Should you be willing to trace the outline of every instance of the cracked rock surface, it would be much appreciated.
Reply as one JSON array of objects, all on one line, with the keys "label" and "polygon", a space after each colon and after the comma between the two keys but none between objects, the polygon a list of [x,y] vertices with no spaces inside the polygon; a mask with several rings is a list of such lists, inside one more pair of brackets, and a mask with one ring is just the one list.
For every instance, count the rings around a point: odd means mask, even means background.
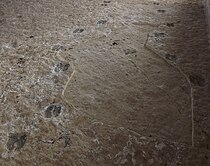
[{"label": "cracked rock surface", "polygon": [[210,75],[210,54],[208,49],[207,28],[202,0],[95,0],[26,0],[0,0],[0,166],[31,166],[35,165],[52,166],[110,166],[114,165],[127,166],[210,166],[210,121],[209,117],[210,103],[209,79]]}]

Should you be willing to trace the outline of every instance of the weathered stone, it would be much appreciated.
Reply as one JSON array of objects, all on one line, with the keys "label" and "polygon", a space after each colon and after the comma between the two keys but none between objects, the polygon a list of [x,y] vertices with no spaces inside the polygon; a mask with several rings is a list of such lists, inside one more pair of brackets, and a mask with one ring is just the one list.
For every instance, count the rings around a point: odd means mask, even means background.
[{"label": "weathered stone", "polygon": [[[37,166],[41,165],[54,166],[66,165],[103,166],[150,166],[180,165],[187,166],[208,166],[209,160],[208,152],[210,145],[208,134],[209,125],[208,111],[210,107],[209,88],[209,50],[207,50],[207,26],[201,0],[78,0],[65,0],[61,1],[43,0],[12,1],[1,0],[0,7],[0,136],[0,165],[4,166]],[[193,96],[191,96],[188,84],[184,73],[192,73],[190,77],[193,87]],[[193,137],[195,141],[195,147],[191,147]],[[201,75],[203,79],[198,79],[195,75]],[[194,118],[190,117],[194,107]],[[190,103],[190,96],[194,102]],[[191,131],[194,126],[195,132]]]}]

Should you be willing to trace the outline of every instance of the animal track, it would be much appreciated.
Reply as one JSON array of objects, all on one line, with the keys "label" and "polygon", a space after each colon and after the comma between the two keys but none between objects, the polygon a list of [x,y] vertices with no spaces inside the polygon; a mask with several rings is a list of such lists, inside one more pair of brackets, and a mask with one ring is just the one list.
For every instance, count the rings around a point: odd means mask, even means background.
[{"label": "animal track", "polygon": [[49,118],[56,117],[60,115],[62,110],[62,106],[58,104],[51,104],[53,105],[49,105],[45,110],[44,114],[45,118]]},{"label": "animal track", "polygon": [[190,75],[189,78],[190,80],[193,85],[202,87],[205,86],[205,78],[204,80],[203,76],[195,74],[194,75]]},{"label": "animal track", "polygon": [[54,71],[57,73],[63,71],[67,71],[70,66],[70,64],[66,63],[59,63],[55,65]]},{"label": "animal track", "polygon": [[84,29],[82,28],[78,28],[74,30],[73,33],[80,33],[84,32]]},{"label": "animal track", "polygon": [[22,148],[25,144],[27,139],[27,135],[24,133],[12,133],[14,134],[10,134],[9,137],[7,144],[7,149],[11,151],[12,150],[18,150]]},{"label": "animal track", "polygon": [[112,1],[103,1],[103,5],[102,3],[101,6],[107,6],[107,4],[108,4]]}]

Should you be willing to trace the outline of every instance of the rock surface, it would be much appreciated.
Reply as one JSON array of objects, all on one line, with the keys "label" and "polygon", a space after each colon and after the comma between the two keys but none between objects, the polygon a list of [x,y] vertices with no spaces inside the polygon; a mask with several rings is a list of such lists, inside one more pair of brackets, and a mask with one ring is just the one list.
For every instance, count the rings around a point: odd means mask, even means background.
[{"label": "rock surface", "polygon": [[103,0],[52,0],[24,1],[20,0],[10,1],[0,0],[0,141],[0,166],[28,166],[32,165],[55,166],[83,166],[110,166],[114,165],[129,166],[206,166],[210,165],[210,121],[209,117],[210,103],[209,79],[210,75],[210,59],[207,38],[207,25],[205,21],[204,7],[201,0]]}]

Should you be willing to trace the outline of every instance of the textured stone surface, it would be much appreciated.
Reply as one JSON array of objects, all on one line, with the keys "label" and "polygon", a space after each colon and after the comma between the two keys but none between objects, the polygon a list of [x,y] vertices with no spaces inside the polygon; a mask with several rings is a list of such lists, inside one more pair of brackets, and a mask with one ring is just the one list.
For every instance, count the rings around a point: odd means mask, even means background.
[{"label": "textured stone surface", "polygon": [[[207,38],[207,27],[202,0],[112,0],[108,1],[98,0],[45,0],[29,1],[17,0],[13,1],[0,0],[0,160],[0,165],[6,166],[41,165],[45,166],[66,165],[109,166],[113,165],[158,166],[166,165],[173,166],[205,166],[210,165],[209,153],[210,139],[210,121],[209,117],[210,103],[209,87],[210,69],[210,59]],[[194,128],[194,144],[192,148],[192,125]],[[192,98],[194,112],[193,125],[192,124]]]}]

